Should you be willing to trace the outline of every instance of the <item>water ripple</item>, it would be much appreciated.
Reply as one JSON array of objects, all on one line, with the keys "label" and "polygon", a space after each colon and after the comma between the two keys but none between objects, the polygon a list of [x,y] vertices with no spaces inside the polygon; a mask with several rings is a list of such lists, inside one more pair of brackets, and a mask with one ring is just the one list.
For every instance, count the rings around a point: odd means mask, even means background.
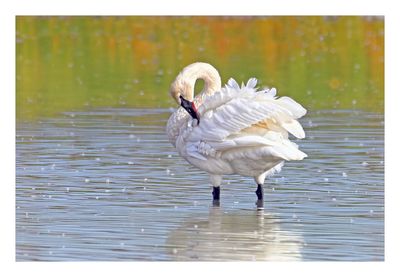
[{"label": "water ripple", "polygon": [[105,109],[82,112],[69,112],[60,117],[41,120],[35,123],[17,122],[16,149],[16,257],[18,261],[103,260],[313,260],[372,261],[384,259],[384,115],[357,111],[318,111],[310,114],[302,121],[308,138],[297,142],[310,157],[303,161],[287,163],[281,173],[267,180],[264,213],[254,210],[255,186],[251,179],[238,176],[225,176],[221,194],[221,208],[211,207],[211,191],[207,175],[188,165],[169,144],[164,133],[165,123],[170,113],[169,109]]}]

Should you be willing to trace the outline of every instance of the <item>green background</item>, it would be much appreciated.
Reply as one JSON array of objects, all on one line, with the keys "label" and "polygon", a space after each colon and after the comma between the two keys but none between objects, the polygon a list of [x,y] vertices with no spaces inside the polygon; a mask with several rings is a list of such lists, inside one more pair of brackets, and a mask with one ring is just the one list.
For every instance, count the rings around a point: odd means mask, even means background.
[{"label": "green background", "polygon": [[17,120],[36,120],[41,117],[55,116],[65,111],[79,110],[97,107],[139,107],[152,108],[177,106],[168,94],[170,84],[183,67],[193,62],[200,61],[211,63],[218,69],[225,84],[231,76],[240,82],[252,77],[258,78],[260,86],[276,87],[280,96],[286,95],[292,97],[310,110],[325,109],[360,109],[382,113],[384,109],[384,19],[380,17],[180,17],[35,17],[17,16],[16,21],[16,84]]}]

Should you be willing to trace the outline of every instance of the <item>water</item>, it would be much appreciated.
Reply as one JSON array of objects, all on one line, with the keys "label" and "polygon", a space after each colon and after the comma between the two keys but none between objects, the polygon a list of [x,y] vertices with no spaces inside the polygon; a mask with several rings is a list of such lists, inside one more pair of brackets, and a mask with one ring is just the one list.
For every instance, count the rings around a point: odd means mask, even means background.
[{"label": "water", "polygon": [[21,121],[17,122],[16,181],[16,261],[26,261],[197,260],[297,260],[380,261],[384,259],[384,135],[383,115],[369,112],[342,110],[323,110],[310,113],[301,121],[306,130],[307,138],[296,143],[310,156],[305,161],[287,162],[282,172],[267,180],[265,188],[265,211],[257,211],[255,207],[255,185],[252,179],[238,176],[226,176],[222,186],[220,207],[212,207],[211,190],[207,175],[187,164],[168,142],[164,133],[165,123],[171,111],[167,109],[137,109],[105,108],[78,112],[69,112],[60,117],[50,117],[34,123]]}]

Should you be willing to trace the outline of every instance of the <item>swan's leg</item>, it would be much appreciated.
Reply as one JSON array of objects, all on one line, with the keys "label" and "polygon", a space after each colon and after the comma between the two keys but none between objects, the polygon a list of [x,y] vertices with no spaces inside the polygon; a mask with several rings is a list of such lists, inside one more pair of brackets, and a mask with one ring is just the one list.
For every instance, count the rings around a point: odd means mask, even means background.
[{"label": "swan's leg", "polygon": [[213,187],[213,193],[212,191],[213,199],[214,200],[220,200],[220,187]]},{"label": "swan's leg", "polygon": [[263,209],[264,207],[264,198],[263,200],[264,196],[263,186],[262,184],[258,184],[256,192],[257,198],[258,198],[255,204],[256,204],[258,210],[259,209]]},{"label": "swan's leg", "polygon": [[257,208],[262,209],[264,206],[264,194],[263,185],[265,180],[266,174],[267,173],[264,173],[254,178],[257,184],[257,189],[255,192],[257,196],[258,200],[257,198],[256,204]]},{"label": "swan's leg", "polygon": [[257,191],[256,189],[256,194],[258,198],[258,200],[263,200],[264,196],[263,186],[262,184],[258,184]]},{"label": "swan's leg", "polygon": [[[213,187],[213,192],[212,192],[214,204],[219,204],[220,194],[220,185],[222,180],[222,176],[220,175],[210,175],[210,179]],[[216,203],[217,202],[219,203]]]}]

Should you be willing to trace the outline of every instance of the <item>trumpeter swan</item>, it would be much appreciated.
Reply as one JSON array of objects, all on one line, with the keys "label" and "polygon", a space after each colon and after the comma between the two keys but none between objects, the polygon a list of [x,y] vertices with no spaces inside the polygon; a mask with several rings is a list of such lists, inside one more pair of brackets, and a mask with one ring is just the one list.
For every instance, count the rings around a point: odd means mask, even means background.
[{"label": "trumpeter swan", "polygon": [[[230,79],[225,87],[221,88],[221,81],[218,71],[210,64],[198,62],[185,67],[179,74],[171,85],[170,94],[180,106],[169,118],[166,129],[169,140],[176,148],[179,154],[191,164],[200,169],[209,173],[213,189],[213,201],[218,203],[220,196],[220,186],[223,174],[236,174],[253,177],[257,185],[257,207],[263,207],[263,185],[265,178],[280,171],[285,161],[300,160],[308,156],[298,149],[297,145],[289,140],[288,133],[298,138],[305,138],[305,133],[297,119],[306,114],[306,109],[289,97],[276,98],[276,88],[260,90],[256,89],[257,80],[252,78],[244,85],[239,86],[235,80]],[[204,79],[204,88],[198,95],[194,96],[194,86],[197,79]]]}]

